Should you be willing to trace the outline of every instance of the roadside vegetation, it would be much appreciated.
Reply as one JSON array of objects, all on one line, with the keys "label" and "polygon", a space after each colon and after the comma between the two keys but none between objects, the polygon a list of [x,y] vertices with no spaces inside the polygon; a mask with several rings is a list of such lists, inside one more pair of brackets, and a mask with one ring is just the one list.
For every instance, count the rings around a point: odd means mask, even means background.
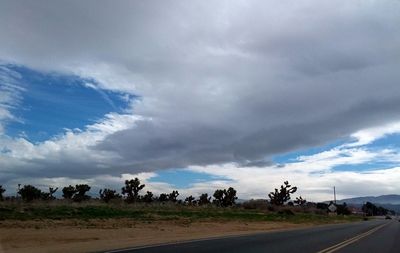
[{"label": "roadside vegetation", "polygon": [[218,189],[210,197],[207,192],[196,196],[188,196],[184,198],[179,198],[179,192],[175,190],[169,193],[162,193],[156,196],[151,191],[145,191],[145,185],[141,183],[139,179],[126,180],[120,192],[114,189],[100,189],[98,197],[94,198],[89,195],[91,187],[86,184],[69,185],[62,188],[62,199],[54,197],[59,188],[50,188],[45,192],[34,186],[30,185],[18,185],[18,196],[4,197],[5,189],[0,185],[0,220],[67,219],[96,219],[131,218],[139,221],[172,220],[183,219],[189,222],[195,221],[208,220],[228,221],[232,220],[249,221],[284,221],[296,223],[325,223],[360,220],[361,215],[353,215],[345,204],[337,206],[337,215],[329,215],[328,204],[308,202],[300,196],[291,201],[291,195],[297,191],[297,187],[290,185],[287,180],[278,188],[268,194],[268,199],[253,200],[237,203],[237,191],[231,187],[227,189]]}]

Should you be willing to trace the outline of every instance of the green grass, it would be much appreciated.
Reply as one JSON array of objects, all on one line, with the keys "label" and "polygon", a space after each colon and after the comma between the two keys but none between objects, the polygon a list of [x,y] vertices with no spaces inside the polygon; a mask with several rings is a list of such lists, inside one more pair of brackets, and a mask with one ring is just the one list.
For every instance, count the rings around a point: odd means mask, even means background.
[{"label": "green grass", "polygon": [[309,212],[296,212],[293,214],[282,212],[273,212],[262,210],[249,210],[241,208],[194,207],[170,205],[117,205],[95,204],[42,204],[9,204],[0,206],[0,220],[26,220],[49,219],[59,220],[60,219],[98,219],[121,218],[130,218],[140,221],[185,219],[191,221],[211,220],[226,221],[238,220],[239,221],[283,221],[295,223],[316,223],[320,224],[336,222],[340,222],[360,220],[362,218],[355,216],[331,216]]}]

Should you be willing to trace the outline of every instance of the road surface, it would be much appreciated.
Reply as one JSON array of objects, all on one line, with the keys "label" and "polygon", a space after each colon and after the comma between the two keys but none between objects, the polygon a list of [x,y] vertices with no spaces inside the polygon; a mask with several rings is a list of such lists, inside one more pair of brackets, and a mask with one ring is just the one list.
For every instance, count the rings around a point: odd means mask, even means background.
[{"label": "road surface", "polygon": [[195,253],[215,252],[220,253],[226,252],[245,253],[314,253],[357,253],[361,252],[372,253],[400,253],[400,223],[396,220],[374,220],[347,224],[320,226],[304,229],[300,229],[285,231],[260,233],[251,235],[226,237],[222,238],[200,240],[187,242],[166,244],[153,246],[138,247],[130,249],[108,251],[108,253]]}]

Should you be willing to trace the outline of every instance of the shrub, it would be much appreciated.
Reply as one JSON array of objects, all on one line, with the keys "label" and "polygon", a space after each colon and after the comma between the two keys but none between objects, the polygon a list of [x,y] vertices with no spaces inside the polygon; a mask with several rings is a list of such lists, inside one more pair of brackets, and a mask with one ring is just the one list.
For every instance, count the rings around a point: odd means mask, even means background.
[{"label": "shrub", "polygon": [[278,213],[278,214],[283,215],[295,215],[295,214],[292,210],[288,209],[281,209],[283,210],[279,210]]},{"label": "shrub", "polygon": [[147,191],[145,195],[144,195],[142,199],[143,201],[143,202],[147,203],[151,203],[154,199],[153,197],[153,193],[149,191]]},{"label": "shrub", "polygon": [[108,203],[112,200],[122,198],[120,197],[122,196],[115,192],[117,191],[110,189],[106,188],[102,190],[101,188],[99,191],[100,199],[106,203]]},{"label": "shrub", "polygon": [[351,212],[346,203],[342,203],[344,204],[339,205],[341,204],[336,205],[337,207],[337,214],[340,215],[350,215],[351,213]]},{"label": "shrub", "polygon": [[7,190],[4,189],[2,185],[0,185],[0,201],[3,201],[4,200],[3,193]]},{"label": "shrub", "polygon": [[296,204],[300,206],[304,206],[306,203],[307,202],[306,199],[304,199],[300,196],[295,198],[297,199],[293,202]]},{"label": "shrub", "polygon": [[255,200],[253,199],[248,201],[247,201],[242,204],[243,208],[246,209],[257,209],[261,210],[262,209],[266,209],[267,207],[267,201],[262,199]]}]

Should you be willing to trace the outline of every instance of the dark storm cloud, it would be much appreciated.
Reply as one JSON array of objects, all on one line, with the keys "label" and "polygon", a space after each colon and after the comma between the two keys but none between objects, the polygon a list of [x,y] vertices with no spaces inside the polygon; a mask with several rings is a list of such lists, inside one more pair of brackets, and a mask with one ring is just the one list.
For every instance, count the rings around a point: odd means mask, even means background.
[{"label": "dark storm cloud", "polygon": [[[399,2],[391,1],[186,1],[71,1],[65,2],[43,1],[24,3],[17,1],[3,1],[0,5],[0,59],[48,71],[70,72],[97,79],[103,89],[119,90],[137,95],[142,99],[133,105],[133,113],[144,118],[130,128],[115,132],[91,147],[91,152],[109,152],[116,156],[102,164],[90,159],[78,160],[87,174],[96,174],[113,168],[112,173],[234,162],[249,166],[269,165],[272,155],[322,144],[346,137],[357,130],[386,123],[400,119],[400,71],[400,29]],[[73,154],[56,161],[61,167],[51,173],[64,175],[72,172],[67,167],[76,167]],[[50,170],[48,161],[39,159],[34,162],[42,165],[39,174]]]}]

